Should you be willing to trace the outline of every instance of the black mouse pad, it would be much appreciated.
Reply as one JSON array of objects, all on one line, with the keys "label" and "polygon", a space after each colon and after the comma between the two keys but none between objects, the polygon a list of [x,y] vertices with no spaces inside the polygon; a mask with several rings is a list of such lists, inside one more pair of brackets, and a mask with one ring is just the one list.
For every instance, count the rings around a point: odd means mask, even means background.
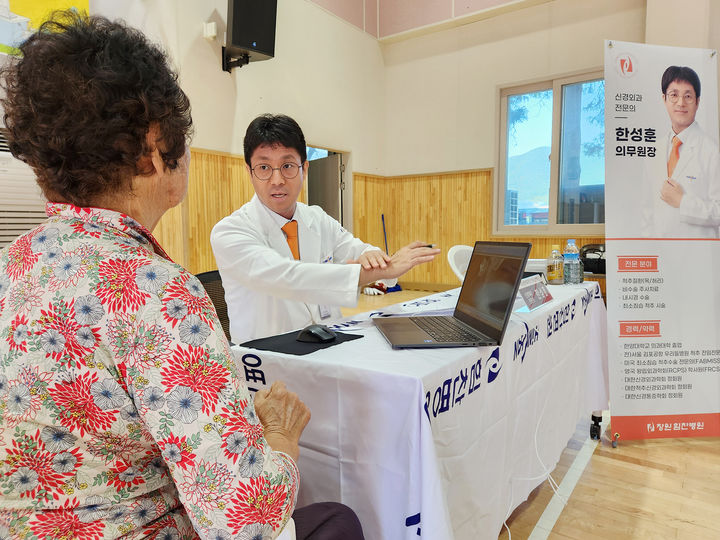
[{"label": "black mouse pad", "polygon": [[300,330],[296,330],[289,333],[257,339],[245,342],[239,345],[244,347],[296,355],[304,355],[309,354],[318,350],[328,348],[344,342],[362,338],[362,334],[349,334],[340,332],[336,332],[336,339],[330,342],[324,343],[318,343],[298,342],[296,339]]}]

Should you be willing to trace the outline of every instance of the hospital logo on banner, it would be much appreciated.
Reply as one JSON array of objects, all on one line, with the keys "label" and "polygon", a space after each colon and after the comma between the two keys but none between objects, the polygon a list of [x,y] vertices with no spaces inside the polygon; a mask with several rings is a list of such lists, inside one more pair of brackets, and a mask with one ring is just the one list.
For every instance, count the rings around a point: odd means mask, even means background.
[{"label": "hospital logo on banner", "polygon": [[636,65],[636,60],[632,55],[628,54],[624,54],[617,57],[616,64],[616,68],[618,73],[623,77],[627,78],[631,77],[635,75]]}]

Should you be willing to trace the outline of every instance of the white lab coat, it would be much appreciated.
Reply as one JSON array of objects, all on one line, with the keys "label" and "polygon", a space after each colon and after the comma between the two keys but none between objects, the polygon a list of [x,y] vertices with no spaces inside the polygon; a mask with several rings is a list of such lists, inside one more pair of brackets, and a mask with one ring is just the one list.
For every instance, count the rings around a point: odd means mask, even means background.
[{"label": "white lab coat", "polygon": [[[346,260],[355,259],[365,251],[378,248],[358,240],[318,206],[308,206],[298,202],[295,217],[298,222],[300,261],[294,260],[284,234],[270,213],[255,195],[250,202],[216,224],[211,233],[211,243],[223,284],[229,314],[231,338],[234,343],[241,343],[248,340],[288,332],[318,322],[324,324],[341,317],[339,306],[355,306],[358,300],[360,264],[343,264]],[[330,316],[323,318],[320,312],[328,309]]]},{"label": "white lab coat", "polygon": [[702,131],[697,122],[693,123],[678,135],[683,143],[680,148],[679,160],[671,177],[684,189],[684,194],[679,208],[674,208],[660,199],[660,190],[667,177],[667,164],[673,133],[668,133],[667,138],[659,145],[657,157],[650,161],[645,169],[644,188],[644,202],[641,218],[642,233],[643,237],[698,238],[719,238],[720,214],[720,158],[717,145]]}]

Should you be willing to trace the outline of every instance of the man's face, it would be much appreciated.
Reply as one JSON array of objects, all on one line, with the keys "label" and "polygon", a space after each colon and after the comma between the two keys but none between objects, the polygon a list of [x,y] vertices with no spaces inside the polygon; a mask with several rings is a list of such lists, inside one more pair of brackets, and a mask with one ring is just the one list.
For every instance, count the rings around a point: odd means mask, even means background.
[{"label": "man's face", "polygon": [[[250,158],[249,168],[254,168],[258,171],[257,166],[268,166],[274,169],[271,177],[267,180],[261,180],[250,170],[253,187],[259,199],[266,207],[287,219],[291,219],[295,211],[296,202],[301,190],[308,166],[308,162],[302,163],[297,150],[280,145],[262,145],[257,147]],[[284,165],[290,163],[299,166],[300,170],[294,178],[287,179],[282,176],[280,168]]]},{"label": "man's face", "polygon": [[685,81],[673,81],[667,88],[664,97],[664,102],[670,118],[674,132],[679,133],[693,123],[699,104],[699,98],[696,97],[695,91],[692,85]]}]

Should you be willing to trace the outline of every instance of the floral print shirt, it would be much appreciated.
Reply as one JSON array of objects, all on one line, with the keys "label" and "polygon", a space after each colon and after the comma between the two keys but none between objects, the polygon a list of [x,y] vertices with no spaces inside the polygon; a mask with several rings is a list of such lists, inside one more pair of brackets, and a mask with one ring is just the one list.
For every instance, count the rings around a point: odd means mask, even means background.
[{"label": "floral print shirt", "polygon": [[109,210],[48,202],[48,220],[0,251],[0,538],[159,538],[268,539],[276,537],[294,509],[299,479],[297,467],[289,456],[269,449],[248,390],[239,375],[212,303],[198,279],[170,260],[149,232],[131,217]]}]

